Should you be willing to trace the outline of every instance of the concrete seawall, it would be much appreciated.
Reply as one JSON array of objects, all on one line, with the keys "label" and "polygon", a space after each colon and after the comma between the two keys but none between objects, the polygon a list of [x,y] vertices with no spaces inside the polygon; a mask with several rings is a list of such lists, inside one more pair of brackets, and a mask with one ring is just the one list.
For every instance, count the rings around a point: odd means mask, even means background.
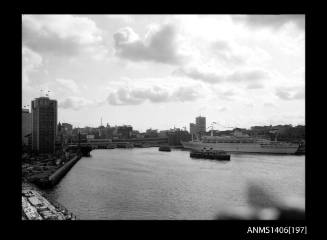
[{"label": "concrete seawall", "polygon": [[64,207],[58,203],[48,199],[46,195],[39,189],[34,185],[30,183],[26,182],[22,182],[22,220],[76,220],[76,216],[75,216],[69,211]]},{"label": "concrete seawall", "polygon": [[58,183],[62,178],[72,167],[81,157],[82,156],[75,156],[52,174],[52,175],[49,176],[49,182],[52,186]]}]

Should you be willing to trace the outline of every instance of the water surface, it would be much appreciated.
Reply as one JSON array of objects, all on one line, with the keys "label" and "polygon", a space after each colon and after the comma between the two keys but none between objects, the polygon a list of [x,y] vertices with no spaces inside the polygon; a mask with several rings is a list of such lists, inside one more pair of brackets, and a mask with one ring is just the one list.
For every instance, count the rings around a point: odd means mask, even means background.
[{"label": "water surface", "polygon": [[47,191],[49,197],[59,202],[75,214],[78,219],[102,219],[106,220],[115,219],[213,219],[218,210],[226,206],[237,207],[247,206],[247,185],[249,181],[256,181],[265,189],[275,195],[283,197],[292,195],[304,197],[305,191],[305,157],[292,155],[235,154],[231,154],[231,161],[221,161],[194,159],[190,158],[188,151],[174,149],[170,152],[159,152],[157,148],[135,148],[133,149],[113,149],[93,150],[90,157],[82,158],[53,189]]}]

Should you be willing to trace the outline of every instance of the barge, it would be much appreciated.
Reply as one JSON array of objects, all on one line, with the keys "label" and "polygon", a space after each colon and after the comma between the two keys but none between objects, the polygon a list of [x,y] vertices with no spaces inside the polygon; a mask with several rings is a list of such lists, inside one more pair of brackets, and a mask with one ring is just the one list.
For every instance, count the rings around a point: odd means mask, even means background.
[{"label": "barge", "polygon": [[171,148],[168,146],[160,146],[159,149],[159,151],[162,151],[171,152]]},{"label": "barge", "polygon": [[212,151],[206,150],[207,151],[201,150],[203,151],[194,151],[190,152],[190,157],[193,158],[201,158],[205,159],[220,160],[225,160],[229,161],[230,159],[230,154],[228,154],[224,151],[220,150],[210,150]]}]

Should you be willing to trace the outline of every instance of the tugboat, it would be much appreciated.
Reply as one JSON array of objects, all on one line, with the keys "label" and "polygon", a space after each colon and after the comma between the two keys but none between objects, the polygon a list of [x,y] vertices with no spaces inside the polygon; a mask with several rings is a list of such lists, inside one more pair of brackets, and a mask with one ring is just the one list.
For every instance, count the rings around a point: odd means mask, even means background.
[{"label": "tugboat", "polygon": [[90,152],[92,151],[92,146],[90,145],[83,145],[85,146],[80,146],[80,151],[83,157],[84,156],[90,156]]},{"label": "tugboat", "polygon": [[162,151],[171,152],[171,148],[168,146],[160,146],[159,149],[159,151]]},{"label": "tugboat", "polygon": [[230,160],[230,154],[227,154],[225,151],[221,150],[203,150],[199,151],[194,151],[190,152],[190,157],[193,158],[200,158],[216,160]]}]

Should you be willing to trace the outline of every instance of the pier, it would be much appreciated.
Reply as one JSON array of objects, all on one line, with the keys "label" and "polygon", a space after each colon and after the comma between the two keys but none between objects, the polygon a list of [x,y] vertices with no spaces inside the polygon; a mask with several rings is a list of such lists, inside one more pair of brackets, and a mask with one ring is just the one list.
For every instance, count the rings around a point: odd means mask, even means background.
[{"label": "pier", "polygon": [[58,203],[53,201],[49,201],[40,190],[28,183],[23,182],[22,187],[22,220],[76,220],[76,216],[75,216],[64,207]]},{"label": "pier", "polygon": [[23,160],[22,171],[22,175],[23,179],[36,185],[41,188],[47,188],[52,187],[58,183],[63,177],[82,156],[80,153],[66,153],[67,156],[62,156],[61,158],[57,158],[54,156],[30,156]]}]

